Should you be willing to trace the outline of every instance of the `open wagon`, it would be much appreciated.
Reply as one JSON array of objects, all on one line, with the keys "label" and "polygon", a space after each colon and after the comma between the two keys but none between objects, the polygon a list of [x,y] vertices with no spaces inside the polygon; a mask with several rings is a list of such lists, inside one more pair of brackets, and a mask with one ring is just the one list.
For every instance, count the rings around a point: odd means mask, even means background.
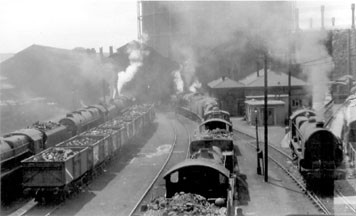
[{"label": "open wagon", "polygon": [[63,200],[66,196],[68,194],[79,189],[85,180],[86,174],[90,166],[90,158],[88,152],[88,148],[82,147],[53,147],[22,161],[23,173],[23,186],[25,191],[31,193],[39,201],[44,202],[47,198]]}]

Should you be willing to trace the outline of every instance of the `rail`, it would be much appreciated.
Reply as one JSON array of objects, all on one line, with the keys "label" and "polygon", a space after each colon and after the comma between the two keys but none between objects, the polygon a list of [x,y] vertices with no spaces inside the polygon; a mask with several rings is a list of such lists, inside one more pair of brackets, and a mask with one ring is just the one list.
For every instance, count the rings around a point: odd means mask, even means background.
[{"label": "rail", "polygon": [[144,199],[152,188],[155,183],[159,177],[162,173],[167,164],[170,159],[172,155],[173,154],[177,139],[176,129],[177,128],[173,127],[174,131],[174,138],[173,143],[168,156],[161,168],[150,184],[145,191],[129,214],[129,216],[133,216],[135,215],[134,213],[138,211],[138,208]]}]

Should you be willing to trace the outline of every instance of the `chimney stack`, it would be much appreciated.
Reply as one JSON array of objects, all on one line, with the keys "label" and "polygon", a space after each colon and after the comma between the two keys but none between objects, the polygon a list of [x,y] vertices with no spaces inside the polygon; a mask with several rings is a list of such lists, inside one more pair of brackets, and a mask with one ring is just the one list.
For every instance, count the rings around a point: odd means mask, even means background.
[{"label": "chimney stack", "polygon": [[299,10],[297,7],[295,10],[295,30],[298,31],[299,29]]},{"label": "chimney stack", "polygon": [[104,57],[103,51],[103,47],[100,47],[99,49],[100,53],[100,57]]},{"label": "chimney stack", "polygon": [[332,17],[332,26],[335,27],[335,17]]},{"label": "chimney stack", "polygon": [[109,56],[112,56],[113,54],[113,46],[110,46],[109,49]]},{"label": "chimney stack", "polygon": [[310,18],[310,26],[311,30],[313,26],[313,20],[314,19]]},{"label": "chimney stack", "polygon": [[321,28],[324,29],[324,10],[325,8],[323,4],[321,7]]},{"label": "chimney stack", "polygon": [[354,15],[355,10],[355,6],[354,2],[351,6],[352,12],[352,29],[356,28],[355,27],[355,15],[354,17],[355,13]]}]

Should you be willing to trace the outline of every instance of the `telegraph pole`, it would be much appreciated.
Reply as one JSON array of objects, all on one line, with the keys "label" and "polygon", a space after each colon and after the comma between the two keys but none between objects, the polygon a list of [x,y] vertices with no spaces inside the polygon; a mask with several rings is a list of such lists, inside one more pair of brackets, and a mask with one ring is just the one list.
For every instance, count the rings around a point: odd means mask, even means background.
[{"label": "telegraph pole", "polygon": [[268,116],[267,105],[268,101],[267,90],[268,84],[267,79],[268,81],[267,74],[268,69],[267,64],[267,50],[265,50],[264,57],[264,134],[265,154],[264,158],[265,162],[264,164],[265,166],[264,170],[265,170],[264,174],[265,174],[264,178],[265,182],[268,182]]}]

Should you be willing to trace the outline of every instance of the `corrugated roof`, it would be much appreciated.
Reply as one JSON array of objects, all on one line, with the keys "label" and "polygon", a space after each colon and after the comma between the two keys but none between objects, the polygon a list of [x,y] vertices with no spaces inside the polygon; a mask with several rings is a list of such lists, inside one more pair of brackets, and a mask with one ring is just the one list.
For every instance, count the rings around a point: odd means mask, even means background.
[{"label": "corrugated roof", "polygon": [[[282,72],[276,72],[269,69],[268,68],[267,74],[268,72],[268,85],[269,87],[282,86],[288,86],[288,75]],[[259,71],[259,76],[257,76],[257,72],[255,72],[249,75],[243,79],[238,81],[243,84],[247,87],[263,87],[264,85],[264,70],[262,69],[260,70]],[[307,83],[302,80],[292,76],[291,79],[291,85],[294,86],[303,86],[308,85]]]},{"label": "corrugated roof", "polygon": [[208,82],[208,86],[211,88],[217,89],[218,88],[237,88],[244,87],[244,84],[241,83],[237,81],[231,79],[227,77],[222,77],[218,79],[210,82],[209,84]]}]

